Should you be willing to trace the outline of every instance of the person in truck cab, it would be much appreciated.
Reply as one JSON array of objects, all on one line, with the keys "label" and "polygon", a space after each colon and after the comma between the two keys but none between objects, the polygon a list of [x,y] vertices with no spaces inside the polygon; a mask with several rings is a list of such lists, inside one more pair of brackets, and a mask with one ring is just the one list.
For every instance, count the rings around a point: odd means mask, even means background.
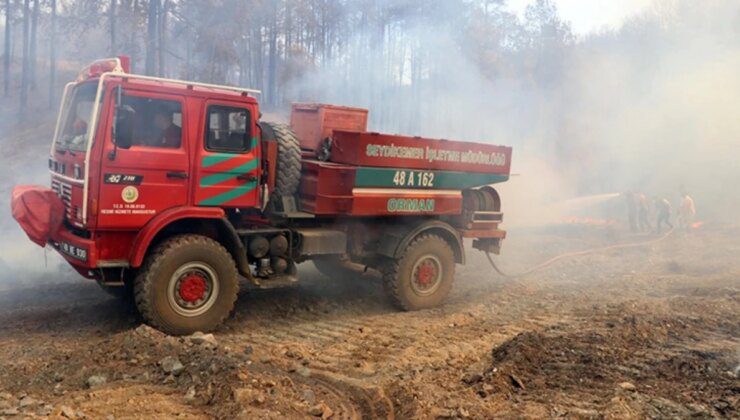
[{"label": "person in truck cab", "polygon": [[88,120],[91,114],[93,105],[91,101],[81,101],[76,104],[75,111],[75,115],[74,119],[72,123],[72,134],[75,136],[86,134],[88,124]]},{"label": "person in truck cab", "polygon": [[87,101],[81,101],[76,105],[74,117],[71,124],[65,133],[68,138],[69,145],[76,149],[80,150],[84,149],[84,143],[85,145],[89,117],[92,111],[92,103]]},{"label": "person in truck cab", "polygon": [[151,145],[155,147],[176,148],[180,147],[182,132],[181,128],[174,124],[172,111],[163,107],[158,107],[155,112],[154,119],[154,124],[157,129],[160,130],[158,135],[154,140],[155,144]]}]

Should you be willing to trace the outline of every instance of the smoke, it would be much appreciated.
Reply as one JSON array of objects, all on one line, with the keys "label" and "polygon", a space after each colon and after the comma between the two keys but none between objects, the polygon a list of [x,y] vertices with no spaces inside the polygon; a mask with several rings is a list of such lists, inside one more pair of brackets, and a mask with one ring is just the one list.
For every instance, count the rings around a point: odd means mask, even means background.
[{"label": "smoke", "polygon": [[629,24],[613,38],[587,40],[578,52],[569,84],[578,92],[576,105],[570,108],[564,118],[581,126],[582,132],[592,134],[595,139],[591,141],[594,158],[587,161],[596,186],[640,190],[676,200],[680,190],[685,188],[698,201],[702,216],[714,219],[737,220],[735,209],[740,202],[740,194],[727,187],[732,180],[740,179],[740,170],[735,163],[740,149],[740,121],[737,117],[740,87],[740,7],[736,1],[711,2],[677,2],[669,9],[660,9],[663,15],[647,15]]},{"label": "smoke", "polygon": [[[655,1],[654,6],[617,29],[576,39],[569,34],[567,25],[546,9],[518,18],[499,6],[479,10],[476,2],[419,2],[427,6],[418,9],[408,0],[385,0],[377,3],[376,15],[350,12],[348,20],[336,27],[358,24],[359,29],[347,30],[319,62],[301,61],[300,51],[292,55],[279,82],[287,99],[361,106],[370,109],[371,130],[510,145],[514,148],[511,180],[500,185],[507,227],[548,223],[570,214],[574,208],[556,204],[579,196],[635,190],[677,201],[682,188],[695,197],[699,219],[723,222],[738,222],[740,194],[732,183],[740,179],[740,117],[740,4],[733,0],[694,2],[689,0]],[[43,251],[27,241],[10,216],[8,202],[12,185],[20,183],[49,183],[45,167],[55,109],[48,110],[45,95],[31,95],[29,131],[15,123],[16,101],[12,96],[0,99],[0,126],[5,130],[0,148],[1,161],[0,204],[6,209],[0,218],[1,277],[8,278],[15,268],[43,267]],[[75,30],[75,40],[60,46],[59,81],[69,80],[84,61],[106,54],[101,26],[91,32]],[[171,51],[187,51],[185,38],[170,39]],[[43,79],[36,92],[46,92]]]},{"label": "smoke", "polygon": [[[685,0],[669,2],[661,1],[620,28],[551,47],[543,34],[539,48],[507,48],[505,36],[494,66],[487,67],[461,26],[409,20],[403,34],[381,50],[371,48],[373,34],[361,33],[347,42],[367,47],[361,57],[343,57],[310,71],[291,85],[291,98],[369,107],[373,130],[512,145],[514,152],[511,181],[500,186],[508,225],[535,224],[553,220],[551,204],[577,196],[631,190],[644,192],[650,197],[666,197],[677,205],[682,189],[694,196],[700,218],[722,222],[737,222],[740,193],[730,185],[740,178],[738,162],[740,146],[740,95],[740,3],[728,0],[698,3]],[[386,64],[401,49],[409,58],[394,66]]]},{"label": "smoke", "polygon": [[[30,241],[22,230],[11,216],[10,203],[11,193],[14,185],[29,184],[48,185],[49,179],[46,163],[50,144],[37,141],[39,137],[50,140],[53,129],[53,115],[43,117],[40,113],[34,124],[24,130],[20,126],[4,130],[4,135],[0,144],[0,207],[0,251],[0,290],[19,284],[44,278],[53,281],[63,261],[55,252],[48,252]],[[12,115],[0,114],[0,118],[9,126],[12,127]]]}]

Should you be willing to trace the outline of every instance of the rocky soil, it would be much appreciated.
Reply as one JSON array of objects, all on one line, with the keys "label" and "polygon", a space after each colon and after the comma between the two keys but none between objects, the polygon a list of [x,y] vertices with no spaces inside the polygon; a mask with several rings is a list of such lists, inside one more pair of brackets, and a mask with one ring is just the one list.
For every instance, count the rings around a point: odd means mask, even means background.
[{"label": "rocky soil", "polygon": [[[305,282],[294,288],[259,291],[244,289],[229,322],[212,334],[173,338],[140,324],[132,310],[62,266],[56,276],[27,274],[0,286],[0,417],[105,418],[479,418],[488,417],[667,418],[738,418],[740,412],[740,227],[708,225],[690,234],[678,233],[647,247],[616,250],[564,260],[543,271],[514,280],[493,275],[482,256],[471,250],[468,265],[458,267],[456,285],[446,306],[419,312],[398,312],[385,301],[377,277],[370,273],[342,279],[326,279],[308,264],[301,269]],[[614,227],[512,233],[499,263],[513,272],[565,251],[650,238],[622,234]]]}]

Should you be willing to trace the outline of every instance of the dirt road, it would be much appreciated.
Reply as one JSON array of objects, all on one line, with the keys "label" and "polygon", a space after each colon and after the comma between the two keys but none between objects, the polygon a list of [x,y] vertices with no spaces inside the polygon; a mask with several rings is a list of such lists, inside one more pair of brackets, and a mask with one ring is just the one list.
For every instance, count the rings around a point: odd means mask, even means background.
[{"label": "dirt road", "polygon": [[[740,228],[707,226],[691,234],[676,233],[662,242],[647,247],[617,250],[563,261],[545,271],[512,281],[493,274],[482,256],[471,250],[467,267],[458,266],[457,283],[447,305],[437,309],[408,313],[398,312],[385,302],[377,277],[370,273],[349,279],[328,279],[306,265],[303,285],[290,289],[241,292],[234,315],[212,338],[174,338],[140,325],[127,307],[65,269],[56,279],[34,278],[0,292],[0,417],[18,414],[97,418],[158,417],[326,418],[545,417],[740,417]],[[501,265],[512,272],[565,251],[647,238],[620,234],[609,228],[590,228],[582,231],[514,232],[507,241]]]}]

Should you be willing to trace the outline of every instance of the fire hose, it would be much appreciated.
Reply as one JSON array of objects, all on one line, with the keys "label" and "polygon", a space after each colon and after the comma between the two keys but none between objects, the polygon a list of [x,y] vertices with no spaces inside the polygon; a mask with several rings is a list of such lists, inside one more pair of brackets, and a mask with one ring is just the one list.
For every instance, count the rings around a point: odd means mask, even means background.
[{"label": "fire hose", "polygon": [[523,272],[514,274],[508,274],[504,272],[496,265],[489,252],[485,252],[486,257],[494,270],[503,277],[510,278],[517,278],[543,269],[551,265],[560,260],[570,258],[617,249],[631,248],[645,246],[661,242],[673,233],[674,229],[672,228],[661,237],[645,241],[622,244],[618,244],[561,254],[551,258]]}]

